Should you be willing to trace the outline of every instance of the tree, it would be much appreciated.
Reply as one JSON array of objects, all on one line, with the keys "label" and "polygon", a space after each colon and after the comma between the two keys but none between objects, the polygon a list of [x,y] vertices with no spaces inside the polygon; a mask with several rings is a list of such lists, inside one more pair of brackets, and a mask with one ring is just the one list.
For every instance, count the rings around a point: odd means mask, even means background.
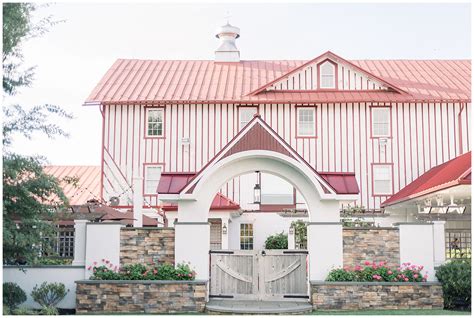
[{"label": "tree", "polygon": [[[43,166],[46,162],[45,157],[33,156],[25,156],[11,152],[9,147],[12,143],[15,133],[30,138],[37,132],[45,133],[50,138],[58,135],[67,136],[66,132],[58,125],[50,122],[49,115],[67,118],[72,118],[71,114],[54,105],[40,105],[28,110],[19,105],[3,106],[4,119],[3,134],[4,151],[3,156],[3,253],[4,263],[10,263],[30,261],[39,256],[43,238],[53,234],[54,228],[50,221],[55,217],[55,210],[67,204],[67,200],[59,184],[59,180],[44,173]],[[22,71],[23,61],[21,45],[27,39],[41,35],[53,24],[50,17],[43,19],[36,23],[32,22],[32,12],[37,8],[35,4],[17,3],[3,3],[3,86],[4,96],[15,95],[20,87],[31,86],[35,68],[28,68]]]}]

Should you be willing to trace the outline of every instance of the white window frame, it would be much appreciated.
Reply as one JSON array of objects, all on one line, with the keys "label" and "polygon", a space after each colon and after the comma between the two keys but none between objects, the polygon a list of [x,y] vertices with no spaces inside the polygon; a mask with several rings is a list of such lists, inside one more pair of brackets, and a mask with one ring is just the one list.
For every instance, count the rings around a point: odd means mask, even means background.
[{"label": "white window frame", "polygon": [[[373,183],[373,195],[375,196],[379,196],[392,195],[393,193],[392,182],[393,184],[393,166],[390,164],[377,164],[372,166],[373,177],[372,175]],[[390,189],[386,192],[377,190],[377,182],[388,182],[389,188]],[[382,169],[386,170],[385,171],[382,176],[379,171]]]},{"label": "white window frame", "polygon": [[[239,244],[240,250],[252,250],[255,248],[254,227],[253,223],[240,223],[239,228]],[[252,232],[251,235],[248,235],[248,229],[242,228],[244,226],[250,226]],[[242,239],[251,239],[251,243],[247,242],[242,243]],[[250,247],[251,244],[251,248],[243,248],[242,249],[243,245],[249,247]],[[243,236],[242,231],[244,231],[244,235]]]},{"label": "white window frame", "polygon": [[[391,137],[391,111],[390,107],[371,107],[371,125],[372,137],[377,138],[387,138]],[[377,129],[376,128],[377,125],[386,125],[386,133],[376,133]],[[384,121],[378,121],[379,117],[374,114],[378,112],[381,113],[386,113],[386,117]]]},{"label": "white window frame", "polygon": [[[324,61],[326,62],[322,62],[319,66],[319,88],[322,89],[335,89],[336,87],[336,65],[329,61]],[[323,78],[328,78],[331,77],[332,79],[332,84],[324,87],[324,83]],[[324,73],[322,68],[326,65],[330,65],[331,67],[331,73]]]},{"label": "white window frame", "polygon": [[[161,178],[162,170],[163,169],[162,165],[156,165],[146,164],[144,167],[144,184],[143,193],[146,195],[153,195],[157,194],[157,190],[159,182]],[[148,170],[151,168],[159,168],[159,175],[157,179],[150,179]],[[147,190],[150,188],[154,188],[155,189],[151,192]]]},{"label": "white window frame", "polygon": [[[314,107],[297,107],[297,114],[296,118],[297,122],[297,132],[296,136],[299,137],[316,137],[316,108]],[[313,129],[313,133],[311,134],[302,134],[300,131],[300,116],[301,116],[300,112],[302,111],[306,111],[308,110],[312,111],[313,115],[313,121],[312,125]]]},{"label": "white window frame", "polygon": [[[145,123],[145,136],[151,138],[156,138],[163,137],[164,135],[164,116],[165,116],[163,108],[147,108],[146,110]],[[155,123],[159,125],[160,123],[161,125],[161,134],[149,134],[150,125]],[[159,120],[155,122],[149,122],[149,113],[155,111],[162,114],[161,115],[161,123]]]},{"label": "white window frame", "polygon": [[[250,106],[246,106],[244,107],[239,107],[239,130],[240,130],[244,127],[253,119],[254,115],[258,113],[258,108],[256,107]],[[245,112],[250,110],[253,110],[252,118],[251,116],[248,120],[244,120],[243,121],[242,116]]]}]

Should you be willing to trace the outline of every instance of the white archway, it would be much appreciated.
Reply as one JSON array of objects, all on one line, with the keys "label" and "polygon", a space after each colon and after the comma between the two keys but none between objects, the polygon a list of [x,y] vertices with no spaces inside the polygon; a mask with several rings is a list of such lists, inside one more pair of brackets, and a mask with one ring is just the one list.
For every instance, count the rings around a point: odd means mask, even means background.
[{"label": "white archway", "polygon": [[209,209],[216,192],[229,180],[237,176],[258,170],[279,176],[294,185],[303,196],[307,204],[310,218],[308,229],[309,274],[310,280],[324,280],[328,272],[334,267],[342,266],[342,226],[339,213],[340,202],[344,200],[355,200],[353,195],[339,195],[322,187],[320,177],[316,172],[303,162],[297,160],[285,154],[264,150],[246,150],[224,157],[208,166],[178,194],[166,197],[165,200],[175,201],[178,205],[178,221],[175,225],[175,258],[177,263],[189,261],[196,271],[198,279],[209,279],[209,246],[210,238],[208,218]]}]

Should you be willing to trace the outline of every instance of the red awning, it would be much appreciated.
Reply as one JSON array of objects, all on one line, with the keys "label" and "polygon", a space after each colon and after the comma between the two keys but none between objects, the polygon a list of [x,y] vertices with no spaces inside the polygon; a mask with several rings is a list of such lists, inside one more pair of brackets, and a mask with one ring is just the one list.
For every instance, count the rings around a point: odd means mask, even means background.
[{"label": "red awning", "polygon": [[438,191],[454,186],[464,184],[471,184],[471,152],[468,152],[451,160],[433,168],[428,171],[385,201],[380,206],[385,207],[398,203]]},{"label": "red awning", "polygon": [[[238,210],[240,209],[240,205],[227,197],[220,193],[218,193],[214,198],[210,208],[211,211],[222,210]],[[165,211],[176,211],[177,209],[177,205],[170,204],[165,206],[161,207]]]},{"label": "red awning", "polygon": [[358,194],[359,190],[356,178],[354,173],[332,172],[319,172],[319,175],[323,178],[333,187],[337,194]]}]

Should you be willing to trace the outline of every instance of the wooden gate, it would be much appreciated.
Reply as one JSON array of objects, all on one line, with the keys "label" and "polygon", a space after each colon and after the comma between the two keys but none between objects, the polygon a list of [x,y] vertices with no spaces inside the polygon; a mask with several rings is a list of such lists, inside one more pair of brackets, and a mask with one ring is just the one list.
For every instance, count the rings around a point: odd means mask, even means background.
[{"label": "wooden gate", "polygon": [[307,256],[307,251],[301,250],[267,250],[257,251],[249,250],[227,251],[222,250],[220,251],[211,251],[210,256],[211,260],[210,281],[210,298],[219,298],[250,299],[264,300],[273,299],[308,299]]}]

